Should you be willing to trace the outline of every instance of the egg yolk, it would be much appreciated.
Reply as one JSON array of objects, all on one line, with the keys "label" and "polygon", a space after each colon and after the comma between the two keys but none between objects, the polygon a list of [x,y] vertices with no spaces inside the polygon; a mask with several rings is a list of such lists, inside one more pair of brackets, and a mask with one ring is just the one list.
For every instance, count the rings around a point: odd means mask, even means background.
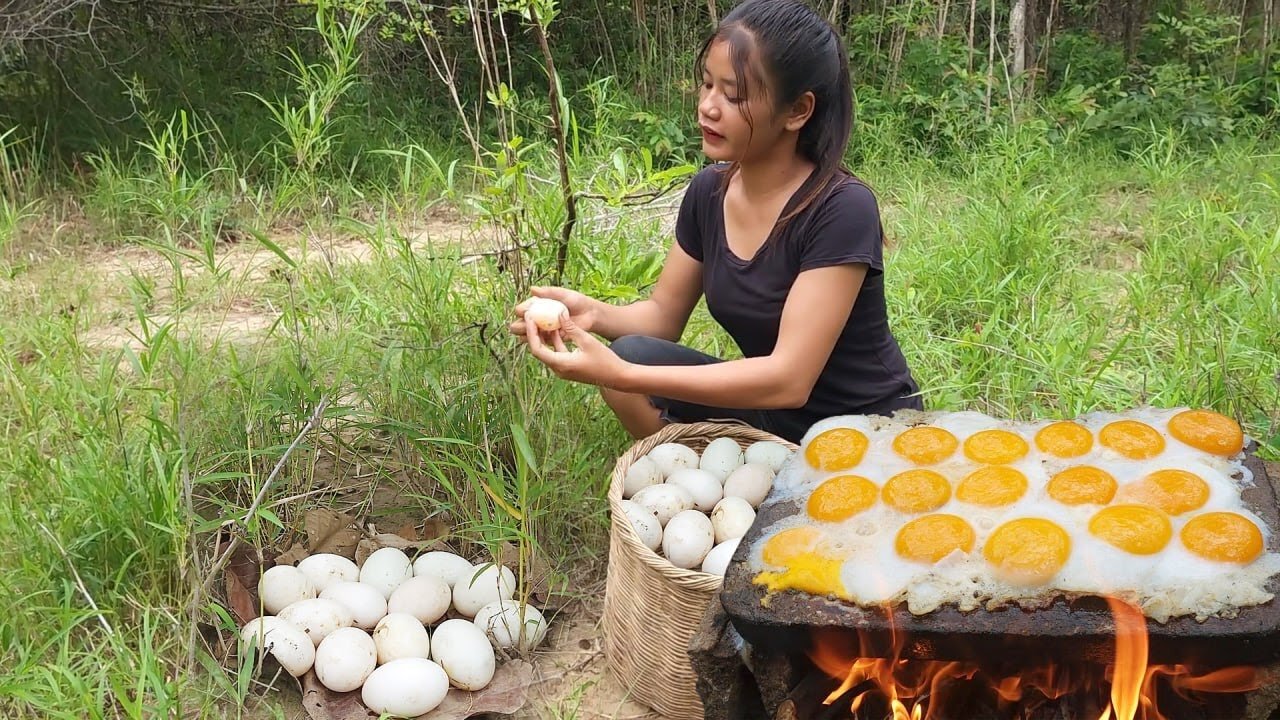
[{"label": "egg yolk", "polygon": [[1200,557],[1214,561],[1236,563],[1248,563],[1258,557],[1263,549],[1263,536],[1256,524],[1239,514],[1230,512],[1209,512],[1190,518],[1180,532],[1181,541],[1186,548]]},{"label": "egg yolk", "polygon": [[1242,427],[1230,417],[1209,410],[1186,410],[1175,415],[1167,422],[1170,435],[1182,442],[1205,452],[1225,456],[1233,455],[1242,450],[1244,441]]},{"label": "egg yolk", "polygon": [[1039,450],[1048,454],[1062,458],[1078,457],[1086,453],[1092,448],[1093,440],[1092,433],[1085,427],[1075,422],[1069,421],[1053,422],[1040,429],[1036,434],[1034,440]]},{"label": "egg yolk", "polygon": [[1136,420],[1120,420],[1108,424],[1101,429],[1098,436],[1100,444],[1111,449],[1128,458],[1140,460],[1155,457],[1165,449],[1165,439],[1151,426]]},{"label": "egg yolk", "polygon": [[1176,515],[1199,508],[1205,504],[1209,498],[1210,488],[1204,480],[1193,473],[1179,469],[1163,469],[1151,473],[1142,479],[1126,486],[1119,492],[1123,499],[1127,501],[1147,504],[1159,509],[1170,515]]},{"label": "egg yolk", "polygon": [[875,503],[879,489],[868,479],[854,475],[842,475],[825,481],[814,490],[807,503],[808,514],[815,519],[823,521],[836,522],[846,519],[869,508]]},{"label": "egg yolk", "polygon": [[943,505],[951,498],[951,486],[944,476],[934,471],[923,469],[911,469],[893,476],[883,486],[882,493],[884,501],[889,505],[903,512],[925,512],[934,510]]},{"label": "egg yolk", "polygon": [[779,531],[767,540],[762,547],[762,560],[767,564],[775,566],[785,566],[795,557],[813,550],[822,538],[821,534],[816,528],[808,526],[798,526]]},{"label": "egg yolk", "polygon": [[1115,505],[1102,509],[1091,518],[1088,527],[1091,534],[1124,551],[1139,555],[1148,555],[1156,553],[1163,549],[1172,537],[1172,527],[1167,515],[1157,509],[1142,505]]},{"label": "egg yolk", "polygon": [[893,450],[903,457],[916,463],[925,465],[938,463],[951,455],[959,445],[958,440],[950,431],[934,426],[920,426],[911,428],[899,434],[892,443]]},{"label": "egg yolk", "polygon": [[1027,477],[1017,469],[1007,466],[994,465],[980,468],[963,478],[955,490],[957,499],[968,503],[991,507],[1007,505],[1013,503],[1025,493],[1028,485]]},{"label": "egg yolk", "polygon": [[988,538],[983,549],[983,554],[987,561],[996,567],[1012,582],[1027,584],[1037,584],[1049,581],[1065,564],[1071,549],[1071,542],[1068,533],[1058,525],[1048,520],[1039,518],[1019,518],[1008,522],[996,528]]},{"label": "egg yolk", "polygon": [[955,515],[945,514],[933,514],[914,519],[903,525],[895,538],[895,549],[898,555],[908,560],[926,563],[936,563],[956,550],[966,553],[971,551],[975,542],[975,534],[971,526],[963,519]]},{"label": "egg yolk", "polygon": [[852,428],[832,428],[821,433],[811,439],[804,453],[806,460],[810,466],[824,472],[837,472],[847,470],[859,464],[868,446],[868,438],[861,432]]},{"label": "egg yolk", "polygon": [[831,595],[843,598],[847,595],[840,576],[842,563],[840,559],[817,553],[807,552],[794,556],[786,565],[786,569],[781,572],[760,572],[753,580],[754,584],[764,585],[769,593],[790,589],[821,596]]},{"label": "egg yolk", "polygon": [[1047,486],[1047,491],[1050,497],[1059,502],[1068,505],[1093,504],[1105,504],[1111,501],[1117,491],[1117,482],[1111,474],[1097,467],[1082,465],[1068,468],[1052,477]]},{"label": "egg yolk", "polygon": [[986,464],[1005,464],[1013,462],[1025,456],[1029,450],[1027,442],[1020,436],[1013,432],[1002,430],[986,430],[975,433],[964,441],[964,454],[973,461]]}]

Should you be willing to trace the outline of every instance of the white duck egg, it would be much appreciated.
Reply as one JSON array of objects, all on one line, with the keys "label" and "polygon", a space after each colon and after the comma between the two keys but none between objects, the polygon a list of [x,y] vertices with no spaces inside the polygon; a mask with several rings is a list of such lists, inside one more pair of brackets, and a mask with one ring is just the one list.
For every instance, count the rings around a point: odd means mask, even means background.
[{"label": "white duck egg", "polygon": [[541,611],[531,605],[512,600],[502,600],[489,604],[479,610],[473,622],[488,636],[495,648],[516,648],[524,652],[536,646],[543,640],[547,631],[547,623]]},{"label": "white duck egg", "polygon": [[251,647],[258,648],[271,655],[285,671],[295,678],[305,674],[312,668],[316,655],[316,647],[304,632],[281,618],[274,616],[265,616],[248,621],[241,631],[241,638],[247,649]]},{"label": "white duck egg", "polygon": [[630,498],[637,492],[645,487],[661,483],[664,477],[657,464],[649,456],[641,456],[627,470],[624,477],[623,498]]},{"label": "white duck egg", "polygon": [[300,600],[313,598],[317,596],[316,588],[302,571],[291,565],[276,565],[266,570],[259,581],[258,590],[265,613],[269,615],[276,615],[284,608]]},{"label": "white duck egg", "polygon": [[786,446],[774,441],[757,441],[748,446],[744,454],[745,462],[759,464],[769,467],[773,473],[777,474],[793,452]]},{"label": "white duck egg", "polygon": [[694,508],[694,499],[689,490],[681,486],[664,483],[645,488],[630,499],[652,513],[657,517],[660,525],[664,528],[671,519],[680,512]]},{"label": "white duck egg", "polygon": [[746,500],[754,508],[758,508],[765,499],[772,488],[775,473],[766,465],[754,463],[746,463],[735,469],[726,479],[724,485],[724,495],[740,497]]},{"label": "white duck egg", "polygon": [[321,553],[306,557],[299,562],[296,567],[305,574],[319,593],[336,581],[359,581],[359,568],[352,560],[340,555],[328,553]]},{"label": "white duck egg", "polygon": [[385,600],[404,581],[413,576],[412,564],[406,553],[395,547],[383,547],[372,553],[365,561],[360,571],[360,582],[371,585],[380,590]]},{"label": "white duck egg", "polygon": [[688,490],[693,499],[694,509],[707,513],[711,511],[723,496],[723,491],[721,480],[710,472],[700,469],[685,468],[674,471],[666,480],[667,484],[683,487]]},{"label": "white duck egg", "polygon": [[417,557],[413,563],[413,575],[418,576],[434,576],[442,580],[451,587],[457,579],[472,570],[472,563],[466,559],[454,553],[445,551],[430,551]]},{"label": "white duck egg", "polygon": [[676,567],[690,569],[698,567],[714,544],[714,531],[710,520],[706,514],[696,510],[685,510],[673,517],[664,530],[662,547],[664,556]]},{"label": "white duck egg", "polygon": [[698,467],[711,473],[722,483],[733,470],[744,463],[744,453],[737,440],[727,437],[713,439],[702,452],[699,462]]},{"label": "white duck egg", "polygon": [[717,545],[707,554],[702,563],[701,570],[705,572],[723,577],[730,561],[742,538],[733,538]]},{"label": "white duck egg", "polygon": [[374,713],[396,717],[412,718],[430,712],[442,703],[449,689],[449,679],[443,668],[433,661],[425,658],[401,658],[378,667],[371,672],[361,688],[361,699],[364,705]]},{"label": "white duck egg", "polygon": [[423,624],[414,616],[404,613],[389,613],[376,624],[372,634],[377,654],[377,664],[384,664],[393,660],[410,657],[426,658],[430,657],[430,644],[429,633]]},{"label": "white duck egg", "polygon": [[371,585],[359,582],[340,581],[331,585],[321,593],[319,597],[333,600],[347,608],[352,614],[353,626],[367,631],[373,629],[376,624],[387,612],[387,602],[378,589]]},{"label": "white duck egg", "polygon": [[664,478],[670,475],[672,471],[680,467],[691,468],[697,468],[699,464],[699,454],[692,448],[679,443],[671,442],[659,444],[650,450],[647,455],[656,465]]},{"label": "white duck egg", "polygon": [[516,581],[514,574],[509,568],[491,563],[474,566],[473,571],[460,578],[453,587],[452,597],[454,608],[463,615],[472,619],[479,609],[488,604],[503,599],[509,599],[514,596]]},{"label": "white duck egg", "polygon": [[549,298],[535,297],[530,300],[525,313],[525,320],[533,322],[541,331],[550,331],[560,329],[561,314],[567,314],[567,308],[562,302]]},{"label": "white duck egg", "polygon": [[656,552],[661,545],[662,527],[655,513],[631,500],[622,500],[620,504],[623,510],[625,518],[629,522],[643,545]]},{"label": "white duck egg", "polygon": [[431,658],[443,668],[454,686],[471,691],[482,689],[491,681],[496,669],[496,656],[493,647],[485,633],[471,621],[456,618],[447,620],[436,628],[431,640]]},{"label": "white duck egg", "polygon": [[374,641],[366,631],[354,627],[339,628],[328,635],[315,650],[315,668],[317,677],[326,688],[336,692],[348,692],[360,687],[377,665],[377,651]]},{"label": "white duck egg", "polygon": [[277,616],[304,631],[316,646],[328,635],[338,628],[352,626],[354,621],[350,610],[336,601],[328,598],[313,598],[295,602],[282,610]]},{"label": "white duck egg", "polygon": [[421,575],[407,580],[394,590],[387,602],[387,613],[406,613],[416,618],[421,624],[428,625],[435,623],[448,611],[452,598],[451,587],[441,579],[432,575]]},{"label": "white duck egg", "polygon": [[734,496],[729,496],[721,500],[712,511],[710,518],[714,533],[715,543],[719,544],[732,539],[740,538],[745,535],[753,523],[756,515],[755,511],[747,500]]}]

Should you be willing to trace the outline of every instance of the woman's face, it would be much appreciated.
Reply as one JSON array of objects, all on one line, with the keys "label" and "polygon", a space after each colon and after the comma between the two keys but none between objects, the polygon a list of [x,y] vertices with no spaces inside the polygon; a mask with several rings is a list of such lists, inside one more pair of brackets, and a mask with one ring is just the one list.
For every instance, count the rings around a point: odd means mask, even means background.
[{"label": "woman's face", "polygon": [[697,117],[703,137],[702,148],[705,155],[713,161],[747,161],[765,154],[776,145],[779,136],[784,130],[782,119],[776,111],[765,87],[758,81],[752,81],[749,94],[737,84],[728,41],[716,40],[707,51],[697,109]]}]

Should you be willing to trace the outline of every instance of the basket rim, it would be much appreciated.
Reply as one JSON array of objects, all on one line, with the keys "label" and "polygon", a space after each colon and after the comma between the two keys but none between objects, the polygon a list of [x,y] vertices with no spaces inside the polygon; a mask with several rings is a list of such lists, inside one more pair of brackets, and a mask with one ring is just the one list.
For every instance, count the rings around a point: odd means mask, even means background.
[{"label": "basket rim", "polygon": [[794,451],[798,450],[798,445],[776,435],[739,421],[712,422],[704,421],[691,423],[669,423],[653,433],[634,442],[629,449],[616,459],[608,491],[612,533],[628,550],[646,566],[666,579],[691,590],[707,592],[719,589],[724,581],[720,576],[694,569],[679,568],[643,544],[630,522],[624,522],[625,518],[621,505],[625,473],[636,460],[660,444],[694,438],[710,441],[722,437],[730,437],[741,442],[772,441],[783,445]]}]

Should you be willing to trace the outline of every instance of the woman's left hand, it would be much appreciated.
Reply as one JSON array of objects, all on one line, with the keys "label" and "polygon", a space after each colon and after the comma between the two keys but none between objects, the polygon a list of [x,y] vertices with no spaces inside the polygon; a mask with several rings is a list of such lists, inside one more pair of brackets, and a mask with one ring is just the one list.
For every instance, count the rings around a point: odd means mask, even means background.
[{"label": "woman's left hand", "polygon": [[[526,334],[530,352],[562,379],[612,388],[620,380],[627,363],[593,335],[576,324],[566,314],[562,314],[560,329],[549,333],[540,333],[533,323],[526,323]],[[565,345],[566,339],[575,346],[572,351]],[[550,336],[550,345],[543,337]]]}]

